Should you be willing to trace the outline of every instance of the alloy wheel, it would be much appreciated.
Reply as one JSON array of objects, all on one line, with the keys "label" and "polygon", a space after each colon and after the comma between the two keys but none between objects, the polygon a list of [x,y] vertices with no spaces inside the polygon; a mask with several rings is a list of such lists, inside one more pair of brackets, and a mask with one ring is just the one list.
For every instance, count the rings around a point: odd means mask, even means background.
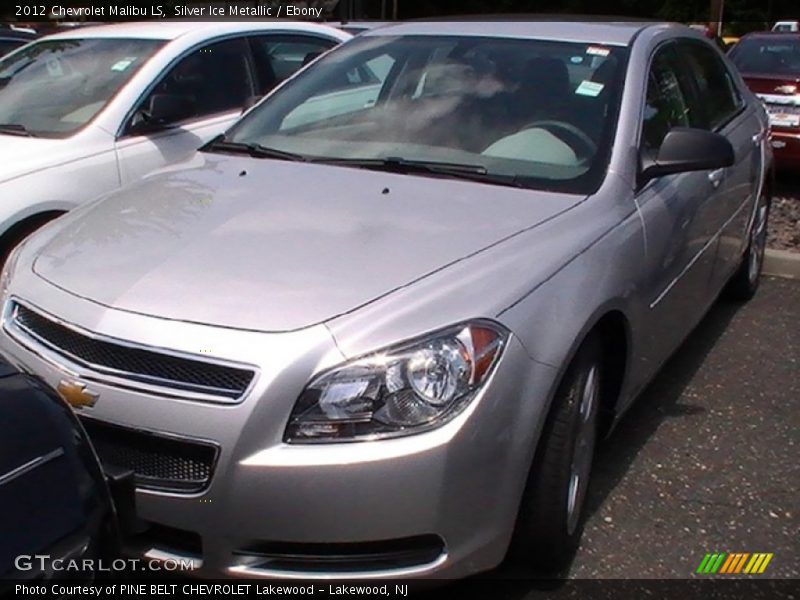
[{"label": "alloy wheel", "polygon": [[578,428],[570,471],[570,475],[567,499],[567,528],[570,535],[575,531],[579,522],[587,490],[596,440],[596,416],[598,408],[599,394],[599,377],[597,365],[593,365],[589,370],[584,380],[580,395],[580,407]]}]

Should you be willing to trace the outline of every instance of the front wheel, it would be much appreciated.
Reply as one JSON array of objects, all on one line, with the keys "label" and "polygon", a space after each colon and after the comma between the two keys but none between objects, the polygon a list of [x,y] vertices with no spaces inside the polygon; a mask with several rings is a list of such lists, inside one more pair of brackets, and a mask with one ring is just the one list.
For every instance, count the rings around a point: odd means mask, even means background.
[{"label": "front wheel", "polygon": [[529,476],[519,513],[511,551],[514,560],[533,568],[556,571],[566,567],[578,546],[583,527],[584,508],[597,436],[602,374],[599,341],[591,336],[583,344],[567,370],[553,400],[553,405],[544,428]]},{"label": "front wheel", "polygon": [[728,284],[726,291],[729,298],[738,301],[746,301],[751,299],[755,294],[758,288],[763,265],[766,248],[770,202],[766,190],[759,198],[755,211],[754,221],[751,228],[747,249],[744,254],[740,265]]}]

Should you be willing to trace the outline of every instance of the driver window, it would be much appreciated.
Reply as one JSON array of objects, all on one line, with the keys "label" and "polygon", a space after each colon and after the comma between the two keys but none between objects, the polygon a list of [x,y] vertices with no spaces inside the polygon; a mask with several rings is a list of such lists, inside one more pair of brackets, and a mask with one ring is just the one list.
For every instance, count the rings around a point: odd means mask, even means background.
[{"label": "driver window", "polygon": [[254,88],[248,59],[249,49],[245,39],[239,38],[210,44],[192,52],[172,67],[145,99],[131,121],[131,127],[146,123],[157,113],[156,104],[169,106],[168,118],[156,119],[153,125],[173,124],[202,118],[243,108],[253,93]]},{"label": "driver window", "polygon": [[672,127],[690,127],[689,106],[685,94],[681,87],[678,75],[678,70],[671,47],[658,52],[653,60],[649,74],[643,125],[642,130],[642,148],[645,153],[655,155],[664,138]]}]

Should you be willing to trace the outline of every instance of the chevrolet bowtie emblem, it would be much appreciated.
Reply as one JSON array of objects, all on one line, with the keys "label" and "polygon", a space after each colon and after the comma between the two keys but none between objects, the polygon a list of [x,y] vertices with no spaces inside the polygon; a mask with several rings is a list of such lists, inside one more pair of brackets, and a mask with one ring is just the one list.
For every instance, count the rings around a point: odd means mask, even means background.
[{"label": "chevrolet bowtie emblem", "polygon": [[783,85],[775,88],[776,92],[784,94],[793,94],[797,91],[797,86],[793,85]]},{"label": "chevrolet bowtie emblem", "polygon": [[93,407],[96,403],[99,397],[97,393],[88,390],[86,384],[75,381],[62,380],[56,388],[59,395],[71,406],[76,409],[81,409],[87,407]]}]

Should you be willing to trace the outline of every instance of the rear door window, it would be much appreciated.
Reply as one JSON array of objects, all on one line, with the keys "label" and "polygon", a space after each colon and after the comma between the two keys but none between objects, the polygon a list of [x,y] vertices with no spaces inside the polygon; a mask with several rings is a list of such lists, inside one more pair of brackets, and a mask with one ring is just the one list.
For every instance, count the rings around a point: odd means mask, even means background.
[{"label": "rear door window", "polygon": [[335,45],[334,41],[311,36],[291,35],[255,35],[250,38],[256,67],[258,95],[264,95],[278,84],[292,75],[298,70]]}]

